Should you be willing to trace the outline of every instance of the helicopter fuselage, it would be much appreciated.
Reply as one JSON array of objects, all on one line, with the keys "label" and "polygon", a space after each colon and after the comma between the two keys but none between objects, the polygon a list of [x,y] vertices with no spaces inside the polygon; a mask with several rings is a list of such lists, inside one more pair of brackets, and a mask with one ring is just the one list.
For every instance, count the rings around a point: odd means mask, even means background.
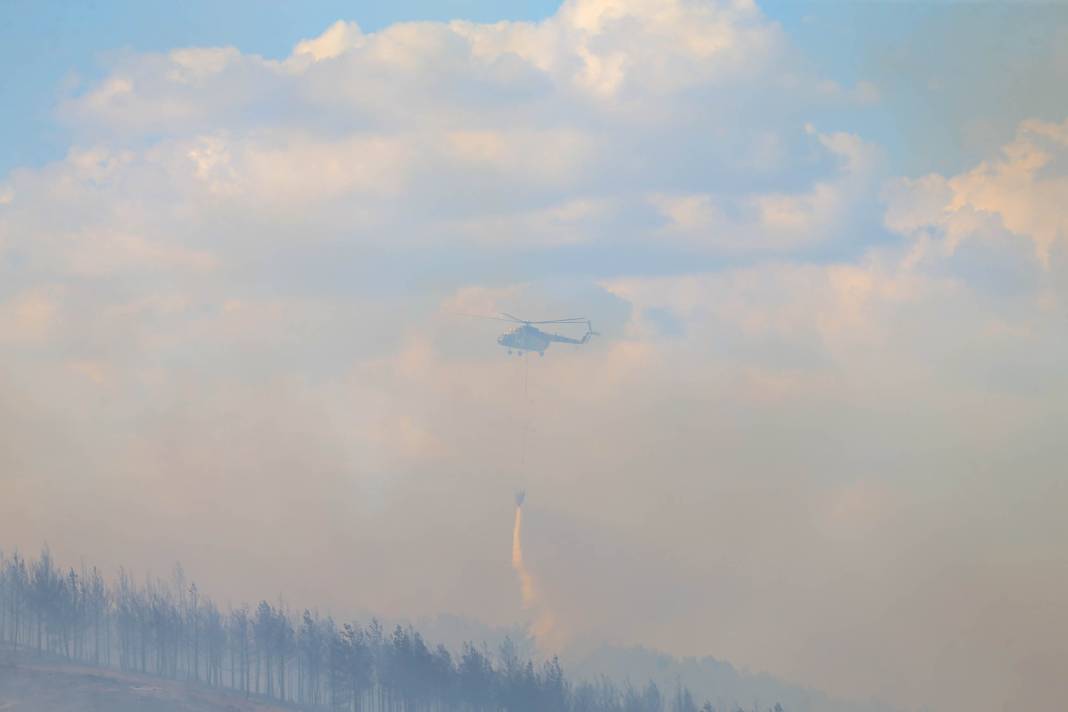
[{"label": "helicopter fuselage", "polygon": [[498,337],[498,343],[510,350],[523,351],[535,351],[542,354],[553,341],[552,335],[530,325],[522,325],[511,331]]},{"label": "helicopter fuselage", "polygon": [[552,342],[567,343],[579,345],[586,344],[591,336],[596,334],[587,320],[587,332],[579,339],[543,331],[529,323],[525,323],[509,332],[498,337],[498,343],[508,349],[510,354],[514,349],[520,353],[527,351],[535,351],[542,355]]}]

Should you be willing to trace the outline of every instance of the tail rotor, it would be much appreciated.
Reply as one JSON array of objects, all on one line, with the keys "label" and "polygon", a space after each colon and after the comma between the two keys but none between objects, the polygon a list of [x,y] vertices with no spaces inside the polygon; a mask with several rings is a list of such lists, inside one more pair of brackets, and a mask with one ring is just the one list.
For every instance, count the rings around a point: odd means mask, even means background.
[{"label": "tail rotor", "polygon": [[588,320],[586,321],[587,327],[587,332],[583,337],[581,343],[583,344],[587,343],[592,336],[596,336],[600,335],[599,332],[593,331],[591,322]]}]

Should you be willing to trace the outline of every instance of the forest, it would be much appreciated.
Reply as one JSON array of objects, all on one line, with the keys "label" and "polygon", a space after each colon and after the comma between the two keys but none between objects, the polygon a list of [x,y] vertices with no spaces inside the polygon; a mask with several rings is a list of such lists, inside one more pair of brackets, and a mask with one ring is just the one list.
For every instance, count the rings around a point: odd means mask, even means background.
[{"label": "forest", "polygon": [[[388,712],[738,712],[741,706],[718,710],[711,702],[698,703],[684,686],[665,694],[652,681],[639,686],[607,679],[568,681],[557,658],[539,662],[521,658],[507,638],[497,651],[466,642],[459,652],[430,644],[411,626],[387,630],[375,619],[366,624],[342,622],[306,609],[298,613],[267,601],[223,610],[176,566],[171,579],[147,578],[139,583],[124,569],[110,581],[95,567],[60,568],[46,547],[36,559],[0,553],[0,640],[10,657],[56,659],[191,682],[314,709]],[[771,712],[783,712],[777,703]]]}]

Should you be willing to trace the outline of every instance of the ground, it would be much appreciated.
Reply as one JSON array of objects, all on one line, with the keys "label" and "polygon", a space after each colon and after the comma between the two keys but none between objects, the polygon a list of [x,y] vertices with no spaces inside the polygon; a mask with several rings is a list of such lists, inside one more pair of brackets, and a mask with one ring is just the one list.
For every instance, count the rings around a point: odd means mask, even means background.
[{"label": "ground", "polygon": [[172,681],[102,669],[74,665],[23,663],[15,664],[0,660],[0,712],[281,712],[287,708],[260,703],[229,691],[216,690],[182,681]]}]

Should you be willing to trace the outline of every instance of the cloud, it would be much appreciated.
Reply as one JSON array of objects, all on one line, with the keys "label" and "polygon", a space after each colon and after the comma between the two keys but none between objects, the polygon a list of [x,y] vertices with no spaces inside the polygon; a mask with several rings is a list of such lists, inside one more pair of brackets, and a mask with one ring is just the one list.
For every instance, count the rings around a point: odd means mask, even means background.
[{"label": "cloud", "polygon": [[[391,244],[414,241],[462,241],[466,235],[496,231],[531,236],[514,244],[533,244],[557,225],[570,232],[569,243],[595,240],[612,233],[635,238],[661,215],[679,215],[678,201],[706,200],[703,221],[732,236],[714,243],[725,249],[792,250],[819,242],[823,233],[839,230],[850,183],[862,185],[869,168],[856,166],[823,136],[826,155],[814,155],[796,107],[840,102],[821,89],[822,80],[792,68],[786,38],[752,3],[678,1],[657,3],[575,0],[541,23],[403,23],[365,34],[355,23],[337,22],[318,37],[302,41],[282,60],[244,54],[232,47],[176,49],[165,53],[119,57],[109,76],[63,104],[62,111],[89,150],[119,155],[152,174],[153,183],[120,186],[146,204],[183,205],[183,215],[167,215],[176,229],[205,235],[216,246],[237,229],[272,233],[264,218],[277,225],[300,225],[304,235]],[[780,169],[792,163],[811,176],[800,191]],[[416,217],[406,206],[421,206]]]},{"label": "cloud", "polygon": [[364,36],[357,23],[339,20],[328,28],[323,34],[318,37],[299,42],[294,49],[292,55],[294,59],[300,58],[304,55],[310,56],[313,61],[320,61],[336,57],[361,46],[364,42]]},{"label": "cloud", "polygon": [[479,56],[490,60],[513,53],[545,72],[600,101],[624,101],[640,96],[669,94],[694,86],[741,80],[761,71],[783,45],[781,36],[752,3],[715,3],[681,2],[658,3],[582,0],[565,4],[555,16],[540,24],[507,23],[488,27],[459,22],[453,26],[473,39]]},{"label": "cloud", "polygon": [[[410,124],[472,122],[488,108],[484,121],[511,117],[518,97],[522,108],[537,109],[539,103],[573,102],[592,111],[634,109],[649,96],[675,97],[693,87],[715,87],[769,75],[785,44],[780,31],[752,3],[709,3],[686,0],[658,3],[577,0],[565,3],[555,15],[541,22],[504,22],[488,25],[459,21],[398,23],[373,33],[363,33],[356,23],[339,21],[318,37],[299,42],[290,56],[280,61],[242,54],[233,48],[185,48],[162,54],[134,55],[119,63],[111,77],[68,103],[64,110],[72,119],[98,127],[107,125],[135,132],[194,128],[208,118],[231,125],[257,123],[257,109],[290,104],[297,115],[330,111],[334,121]],[[429,116],[417,110],[429,103],[437,104],[438,112]]]},{"label": "cloud", "polygon": [[885,198],[888,204],[886,221],[888,228],[917,239],[917,251],[929,245],[943,255],[952,255],[966,239],[1023,239],[1031,241],[1036,258],[1048,269],[1055,250],[1061,250],[1068,235],[1068,222],[1061,204],[1068,194],[1068,125],[1031,120],[1020,124],[1015,138],[1002,148],[999,156],[982,162],[973,169],[948,178],[935,174],[912,180],[903,179],[887,187]]},{"label": "cloud", "polygon": [[863,195],[870,191],[878,165],[878,149],[849,133],[818,134],[812,126],[806,126],[806,132],[815,135],[819,144],[839,161],[839,174],[827,180],[820,180],[802,192],[753,194],[725,197],[707,194],[675,195],[655,194],[648,199],[667,221],[660,233],[666,237],[683,240],[692,245],[731,250],[769,249],[782,252],[823,242],[841,231]]}]

